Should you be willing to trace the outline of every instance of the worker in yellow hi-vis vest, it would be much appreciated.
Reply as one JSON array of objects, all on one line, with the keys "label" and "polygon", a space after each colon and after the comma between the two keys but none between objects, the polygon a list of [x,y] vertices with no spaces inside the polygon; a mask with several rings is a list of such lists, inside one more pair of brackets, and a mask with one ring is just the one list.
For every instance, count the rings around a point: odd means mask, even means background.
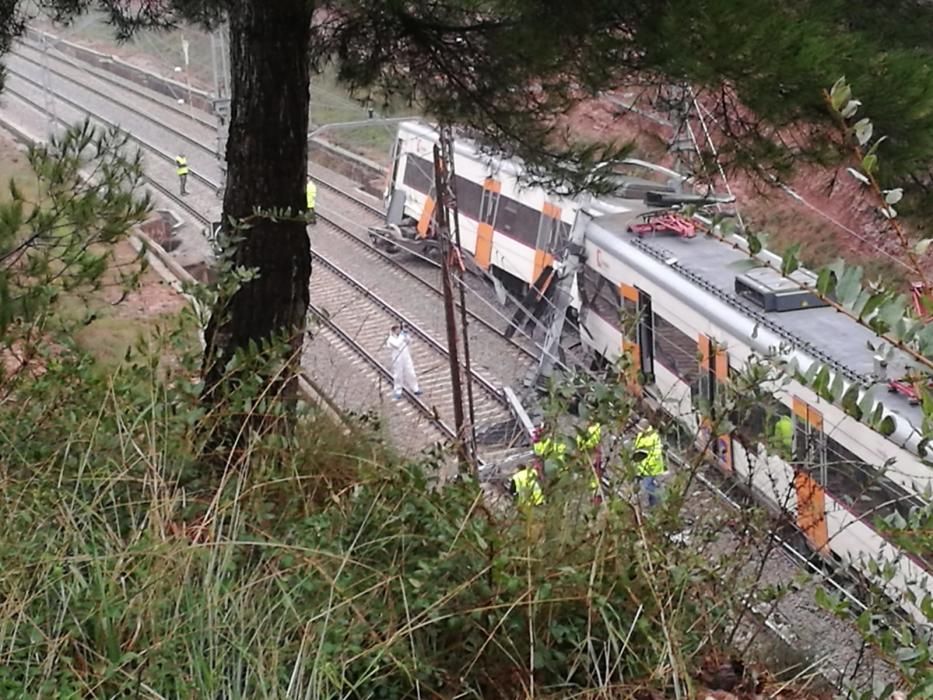
[{"label": "worker in yellow hi-vis vest", "polygon": [[775,423],[772,430],[771,439],[771,448],[775,452],[786,462],[791,462],[794,454],[794,426],[793,421],[790,416],[782,415]]},{"label": "worker in yellow hi-vis vest", "polygon": [[645,418],[639,422],[638,428],[639,432],[634,443],[635,459],[641,490],[646,493],[649,507],[653,507],[659,503],[662,495],[658,477],[665,472],[665,468],[662,443],[658,432]]},{"label": "worker in yellow hi-vis vest", "polygon": [[533,451],[539,468],[542,474],[549,477],[554,477],[564,472],[566,468],[567,445],[558,437],[550,435],[550,425],[544,424],[535,431],[533,438]]},{"label": "worker in yellow hi-vis vest", "polygon": [[316,211],[315,213],[317,188],[310,176],[307,181],[306,192],[306,203],[309,221],[312,225],[316,225]]},{"label": "worker in yellow hi-vis vest", "polygon": [[515,499],[516,505],[523,510],[527,510],[533,507],[542,505],[545,501],[544,495],[540,485],[538,470],[531,464],[524,466],[512,476],[510,483],[510,490]]},{"label": "worker in yellow hi-vis vest", "polygon": [[577,451],[590,471],[589,478],[589,487],[593,495],[594,503],[597,505],[602,502],[601,483],[603,475],[603,467],[600,446],[602,438],[602,426],[598,423],[592,423],[582,432],[576,436],[576,443]]},{"label": "worker in yellow hi-vis vest", "polygon": [[180,194],[183,196],[187,195],[186,183],[189,171],[187,161],[185,155],[180,154],[175,158],[176,168],[176,172],[179,178],[180,190]]}]

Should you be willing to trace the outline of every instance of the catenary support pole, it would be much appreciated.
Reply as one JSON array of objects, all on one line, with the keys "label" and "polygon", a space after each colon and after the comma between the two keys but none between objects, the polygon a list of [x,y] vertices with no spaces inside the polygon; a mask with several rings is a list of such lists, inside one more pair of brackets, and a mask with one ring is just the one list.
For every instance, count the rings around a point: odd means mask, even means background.
[{"label": "catenary support pole", "polygon": [[461,472],[469,471],[470,463],[466,446],[462,391],[462,380],[460,369],[457,334],[452,287],[450,275],[450,264],[451,246],[448,214],[443,195],[446,190],[446,172],[440,146],[436,144],[434,148],[435,190],[438,200],[434,215],[435,233],[440,245],[442,282],[451,382],[451,386],[456,436],[456,449]]},{"label": "catenary support pole", "polygon": [[449,126],[443,126],[440,132],[440,140],[442,156],[444,160],[446,177],[446,187],[444,203],[448,217],[452,217],[455,247],[451,252],[456,264],[455,272],[458,283],[460,317],[464,363],[464,373],[467,378],[466,391],[468,422],[468,448],[471,465],[475,471],[477,460],[475,405],[472,382],[468,380],[472,375],[470,350],[469,331],[461,241],[459,221],[459,214],[455,187],[456,179],[454,159],[453,137]]}]

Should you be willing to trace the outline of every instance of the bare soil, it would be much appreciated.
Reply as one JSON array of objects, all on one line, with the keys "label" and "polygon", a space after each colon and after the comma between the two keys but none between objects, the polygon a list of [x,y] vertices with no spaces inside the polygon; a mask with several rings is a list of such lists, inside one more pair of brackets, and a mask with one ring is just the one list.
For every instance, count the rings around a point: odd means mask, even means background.
[{"label": "bare soil", "polygon": [[[791,245],[800,243],[802,260],[812,266],[820,266],[841,256],[853,264],[863,265],[869,277],[901,285],[913,276],[904,263],[905,257],[899,244],[866,189],[843,168],[833,169],[801,166],[787,184],[809,204],[801,203],[778,187],[763,185],[760,180],[738,174],[728,176],[729,186],[737,198],[739,212],[751,229],[768,233],[767,246],[777,252],[783,252]],[[601,141],[632,142],[637,156],[671,167],[674,160],[666,149],[674,130],[614,104],[613,98],[630,104],[632,100],[621,93],[614,93],[605,98],[583,103],[568,116],[576,136],[585,141]],[[651,106],[643,100],[634,102],[636,107],[650,112]],[[908,232],[920,237],[908,222],[903,224]],[[724,188],[722,179],[717,177],[713,183],[718,189]],[[933,256],[928,254],[924,260],[933,268]],[[717,142],[717,133],[712,131],[713,142]],[[705,139],[704,135],[698,132],[697,139]]]},{"label": "bare soil", "polygon": [[[115,246],[113,264],[103,278],[101,288],[93,293],[69,296],[62,299],[60,309],[65,316],[75,319],[88,317],[92,319],[75,333],[78,344],[106,364],[120,362],[128,348],[142,336],[154,332],[158,325],[170,322],[186,305],[185,299],[151,269],[143,273],[137,288],[125,294],[120,282],[121,276],[137,266],[137,252],[125,239]],[[0,132],[0,203],[8,198],[7,182],[13,177],[22,191],[29,196],[36,191],[36,183],[24,153],[24,147],[4,132]],[[20,365],[24,350],[20,345],[2,358],[6,371],[12,371]]]}]

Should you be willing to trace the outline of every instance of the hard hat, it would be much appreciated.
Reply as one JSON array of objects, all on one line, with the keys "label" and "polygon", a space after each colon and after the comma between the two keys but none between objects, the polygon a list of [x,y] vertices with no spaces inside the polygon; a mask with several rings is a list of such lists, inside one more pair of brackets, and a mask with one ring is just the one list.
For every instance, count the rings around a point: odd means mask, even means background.
[{"label": "hard hat", "polygon": [[644,418],[641,418],[637,426],[639,431],[643,431],[648,430],[651,426],[648,420]]}]

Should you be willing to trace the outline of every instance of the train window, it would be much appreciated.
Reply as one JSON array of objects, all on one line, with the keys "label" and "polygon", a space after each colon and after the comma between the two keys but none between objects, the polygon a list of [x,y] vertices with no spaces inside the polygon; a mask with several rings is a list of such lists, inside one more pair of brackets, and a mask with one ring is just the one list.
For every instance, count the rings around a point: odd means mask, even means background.
[{"label": "train window", "polygon": [[500,196],[499,192],[483,188],[482,197],[481,195],[480,222],[492,225],[496,216],[500,201]]},{"label": "train window", "polygon": [[433,163],[410,152],[407,156],[407,163],[404,175],[404,184],[414,190],[424,194],[430,194],[434,188],[434,172]]},{"label": "train window", "polygon": [[620,321],[620,299],[616,285],[612,283],[604,277],[590,268],[585,266],[583,276],[583,290],[584,303],[598,315],[605,320],[609,322],[617,329],[621,330]]},{"label": "train window", "polygon": [[568,240],[570,229],[570,225],[556,218],[541,214],[539,226],[537,247],[542,250],[553,252],[558,251],[564,241]]},{"label": "train window", "polygon": [[502,198],[495,221],[495,229],[500,232],[525,244],[532,248],[536,247],[540,216],[539,212],[521,204],[514,199]]},{"label": "train window", "polygon": [[517,213],[514,231],[513,235],[520,241],[533,248],[537,247],[537,242],[540,220],[543,218],[541,212],[524,205],[519,205]]},{"label": "train window", "polygon": [[654,324],[655,360],[686,383],[692,385],[697,382],[700,372],[696,340],[681,331],[661,315],[654,313]]},{"label": "train window", "polygon": [[514,200],[503,197],[500,201],[498,213],[495,220],[495,229],[511,237],[516,220],[518,204]]},{"label": "train window", "polygon": [[399,186],[398,179],[398,171],[401,154],[401,150],[403,146],[403,141],[399,138],[393,147],[392,156],[392,166],[391,185],[393,189]]},{"label": "train window", "polygon": [[[827,440],[820,421],[813,420],[805,420],[794,414],[794,443],[793,448],[795,465],[812,473],[819,483],[825,483],[825,475]],[[817,421],[821,425],[814,425]]]},{"label": "train window", "polygon": [[483,191],[482,186],[459,175],[455,175],[455,182],[458,210],[461,215],[477,221],[479,220]]},{"label": "train window", "polygon": [[650,383],[654,381],[654,336],[651,296],[639,289],[638,293],[637,312],[638,318],[637,341],[639,346],[641,371],[645,382]]},{"label": "train window", "polygon": [[[747,446],[751,446],[759,443],[767,445],[772,453],[783,456],[789,460],[793,453],[793,438],[791,434],[789,443],[785,445],[785,440],[777,429],[778,422],[782,419],[791,417],[791,412],[788,407],[773,397],[763,396],[752,402],[739,402],[741,407],[736,409],[731,417],[732,422],[736,425],[736,435],[741,442]],[[734,372],[730,367],[730,373],[734,376]]]},{"label": "train window", "polygon": [[845,504],[856,514],[872,520],[886,517],[896,512],[906,519],[913,505],[920,505],[909,493],[898,484],[884,476],[880,470],[861,459],[837,441],[827,437],[827,459],[824,485],[827,491]]}]

